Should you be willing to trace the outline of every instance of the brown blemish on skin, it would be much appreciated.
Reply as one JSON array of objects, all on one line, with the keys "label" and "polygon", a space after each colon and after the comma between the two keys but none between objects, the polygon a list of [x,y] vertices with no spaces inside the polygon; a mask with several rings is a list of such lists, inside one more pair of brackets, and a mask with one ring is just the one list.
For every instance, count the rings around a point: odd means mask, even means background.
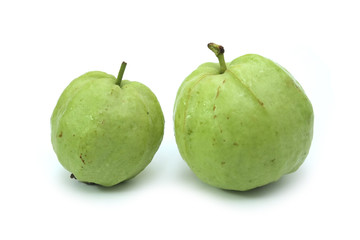
[{"label": "brown blemish on skin", "polygon": [[234,146],[238,146],[239,144],[236,142],[233,143]]},{"label": "brown blemish on skin", "polygon": [[63,134],[62,130],[58,136],[59,137],[61,138]]},{"label": "brown blemish on skin", "polygon": [[216,107],[214,103],[213,107],[213,111],[215,111]]},{"label": "brown blemish on skin", "polygon": [[226,81],[226,79],[224,79],[222,83],[224,84]]},{"label": "brown blemish on skin", "polygon": [[219,96],[220,90],[220,85],[217,89],[216,98]]},{"label": "brown blemish on skin", "polygon": [[264,162],[264,166],[269,166],[270,164],[270,166],[275,164],[276,159],[275,158],[268,161]]},{"label": "brown blemish on skin", "polygon": [[80,154],[80,158],[83,163],[84,165],[85,163],[85,162],[82,156],[82,154]]},{"label": "brown blemish on skin", "polygon": [[221,165],[225,165],[226,162],[221,162]]},{"label": "brown blemish on skin", "polygon": [[227,120],[229,120],[229,116],[228,115]]},{"label": "brown blemish on skin", "polygon": [[214,115],[213,119],[214,117],[214,120],[217,116],[218,115]]}]

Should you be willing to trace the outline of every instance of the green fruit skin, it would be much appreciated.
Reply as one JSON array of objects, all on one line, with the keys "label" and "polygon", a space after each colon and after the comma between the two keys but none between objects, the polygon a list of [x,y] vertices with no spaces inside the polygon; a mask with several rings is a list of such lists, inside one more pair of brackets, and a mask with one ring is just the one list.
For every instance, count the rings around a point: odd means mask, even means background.
[{"label": "green fruit skin", "polygon": [[312,139],[314,115],[312,106],[299,83],[283,68],[269,59],[253,54],[248,54],[235,59],[230,63],[226,63],[227,69],[223,74],[219,74],[219,64],[207,63],[201,65],[185,79],[178,91],[174,108],[174,124],[176,140],[180,154],[199,179],[213,186],[224,189],[244,191],[264,185],[277,180],[283,175],[296,171],[304,161],[309,151]]},{"label": "green fruit skin", "polygon": [[162,140],[164,131],[164,117],[158,100],[151,90],[141,83],[123,80],[120,86],[115,83],[117,78],[103,72],[95,71],[87,73],[72,81],[62,94],[59,99],[51,117],[51,139],[54,150],[60,163],[80,181],[99,184],[105,186],[112,186],[137,175],[150,163]]}]

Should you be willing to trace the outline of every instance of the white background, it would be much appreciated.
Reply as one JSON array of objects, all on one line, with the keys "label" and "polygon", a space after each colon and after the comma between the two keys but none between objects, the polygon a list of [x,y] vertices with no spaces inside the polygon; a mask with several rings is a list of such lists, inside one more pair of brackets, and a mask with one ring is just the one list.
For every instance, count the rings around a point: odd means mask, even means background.
[{"label": "white background", "polygon": [[[355,1],[225,1],[158,1],[41,1],[0,1],[0,111],[1,162],[0,167],[0,239],[127,239],[359,239],[360,206],[359,187],[360,160],[359,78],[359,8]],[[313,104],[315,115],[314,137],[310,153],[301,168],[295,173],[286,176],[276,183],[247,192],[233,192],[216,189],[201,182],[196,178],[179,155],[173,135],[172,110],[176,92],[183,79],[202,63],[217,60],[206,46],[209,41],[225,46],[225,59],[229,61],[246,53],[256,53],[272,59],[287,68],[302,85]],[[69,174],[58,162],[50,141],[50,116],[60,94],[70,81],[88,71],[99,70],[116,75],[122,61],[129,63],[123,78],[147,84],[157,96],[162,106],[166,122],[165,135],[161,146],[150,165],[134,179],[111,188],[85,185],[69,178]]]}]

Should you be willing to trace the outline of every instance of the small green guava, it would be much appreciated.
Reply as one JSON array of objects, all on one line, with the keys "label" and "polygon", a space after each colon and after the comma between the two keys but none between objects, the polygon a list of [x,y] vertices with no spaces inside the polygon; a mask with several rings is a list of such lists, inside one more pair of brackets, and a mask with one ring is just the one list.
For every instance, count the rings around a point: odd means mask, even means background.
[{"label": "small green guava", "polygon": [[143,170],[151,161],[162,141],[164,130],[164,117],[159,103],[156,97],[150,89],[141,83],[122,79],[126,65],[124,61],[117,77],[98,71],[89,72],[73,80],[66,88],[61,95],[51,117],[51,143],[60,163],[79,181],[107,186],[112,186],[135,176]]},{"label": "small green guava", "polygon": [[217,56],[220,64],[212,63],[206,63],[201,65],[184,80],[177,93],[174,109],[174,125],[176,141],[180,154],[199,179],[213,186],[224,189],[244,191],[268,184],[277,180],[286,174],[296,171],[304,161],[309,152],[313,134],[313,125],[314,117],[312,105],[299,84],[284,68],[270,60],[259,55],[249,54],[239,57],[229,63],[225,63],[223,54],[225,48],[211,42],[208,46]]}]

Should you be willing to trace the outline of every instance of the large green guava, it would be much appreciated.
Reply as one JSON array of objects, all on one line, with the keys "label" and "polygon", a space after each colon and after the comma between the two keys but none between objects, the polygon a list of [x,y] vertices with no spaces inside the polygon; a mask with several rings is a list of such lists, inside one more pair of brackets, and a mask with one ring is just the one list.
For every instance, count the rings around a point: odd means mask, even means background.
[{"label": "large green guava", "polygon": [[214,63],[206,63],[201,65],[184,80],[177,93],[174,109],[174,124],[176,140],[180,154],[199,179],[206,183],[219,188],[242,191],[252,189],[276,181],[284,175],[296,171],[304,161],[309,152],[313,134],[313,125],[314,117],[312,105],[299,84],[283,67],[268,59],[258,55],[250,54],[239,57],[229,63],[225,63],[223,54],[224,50],[222,46],[210,42],[209,47],[217,56],[220,64]]},{"label": "large green guava", "polygon": [[159,147],[163,137],[164,127],[164,117],[159,103],[156,97],[150,89],[141,83],[122,79],[126,65],[124,61],[117,77],[98,71],[89,72],[72,81],[66,88],[61,95],[51,117],[51,139],[54,150],[61,164],[79,181],[107,186],[112,186],[137,175],[149,164]]}]

